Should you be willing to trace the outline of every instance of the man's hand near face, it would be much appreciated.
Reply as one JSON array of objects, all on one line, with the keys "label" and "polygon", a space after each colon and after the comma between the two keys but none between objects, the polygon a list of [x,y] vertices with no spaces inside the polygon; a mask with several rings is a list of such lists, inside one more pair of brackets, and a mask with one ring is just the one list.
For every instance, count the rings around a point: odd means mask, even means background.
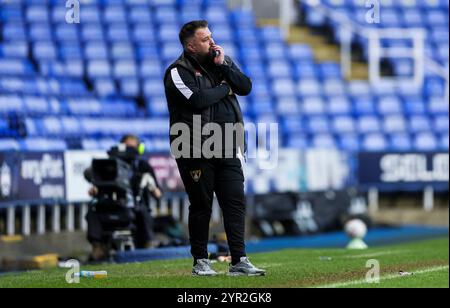
[{"label": "man's hand near face", "polygon": [[219,56],[214,58],[214,63],[217,65],[222,65],[224,64],[225,56],[225,52],[223,48],[221,46],[217,45],[212,45],[212,47],[211,48],[216,51],[220,52],[220,54]]}]

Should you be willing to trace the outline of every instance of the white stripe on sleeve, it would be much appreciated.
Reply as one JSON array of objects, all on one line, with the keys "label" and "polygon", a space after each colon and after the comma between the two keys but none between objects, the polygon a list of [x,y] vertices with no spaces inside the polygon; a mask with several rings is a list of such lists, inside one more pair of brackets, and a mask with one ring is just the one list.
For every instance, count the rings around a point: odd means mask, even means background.
[{"label": "white stripe on sleeve", "polygon": [[193,95],[193,93],[185,84],[181,78],[177,69],[178,68],[173,68],[171,71],[171,76],[174,83],[178,90],[188,99]]}]

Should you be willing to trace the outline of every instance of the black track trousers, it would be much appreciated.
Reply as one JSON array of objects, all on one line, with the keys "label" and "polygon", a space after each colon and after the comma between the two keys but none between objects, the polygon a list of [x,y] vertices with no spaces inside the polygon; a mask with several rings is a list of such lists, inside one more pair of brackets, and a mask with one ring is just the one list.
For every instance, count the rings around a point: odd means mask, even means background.
[{"label": "black track trousers", "polygon": [[209,225],[212,211],[213,197],[215,192],[224,217],[224,224],[232,259],[239,261],[240,257],[245,256],[245,207],[244,178],[241,161],[237,158],[214,159],[181,159],[177,160],[178,167],[190,202],[189,213],[189,232],[191,247],[191,253],[195,260],[208,258],[207,246],[209,238]]}]

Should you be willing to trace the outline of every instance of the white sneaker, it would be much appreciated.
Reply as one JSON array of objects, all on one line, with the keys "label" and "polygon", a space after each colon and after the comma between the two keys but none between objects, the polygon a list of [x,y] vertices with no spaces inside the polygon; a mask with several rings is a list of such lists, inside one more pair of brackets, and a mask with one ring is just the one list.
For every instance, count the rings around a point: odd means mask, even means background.
[{"label": "white sneaker", "polygon": [[247,257],[240,257],[240,262],[235,265],[230,265],[229,270],[229,275],[232,276],[239,276],[243,275],[248,276],[265,276],[266,272],[265,270],[257,268],[251,263]]},{"label": "white sneaker", "polygon": [[197,264],[193,267],[192,274],[192,275],[197,276],[216,276],[217,274],[217,272],[212,269],[210,260],[206,259],[199,259],[198,261],[197,259]]}]

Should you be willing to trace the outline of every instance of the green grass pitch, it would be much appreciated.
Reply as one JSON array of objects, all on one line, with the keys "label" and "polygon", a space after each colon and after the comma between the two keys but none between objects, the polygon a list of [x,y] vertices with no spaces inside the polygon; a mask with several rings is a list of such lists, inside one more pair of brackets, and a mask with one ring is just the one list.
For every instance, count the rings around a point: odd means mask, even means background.
[{"label": "green grass pitch", "polygon": [[[250,255],[251,261],[259,267],[267,269],[268,273],[265,277],[230,277],[226,275],[227,263],[214,263],[214,268],[221,273],[216,277],[191,277],[192,261],[188,259],[127,264],[103,265],[82,267],[81,270],[107,270],[108,278],[103,280],[81,279],[80,284],[69,284],[65,282],[66,269],[59,269],[6,274],[0,277],[0,288],[19,287],[80,288],[136,287],[141,288],[287,288],[310,287],[366,288],[401,287],[449,287],[449,238],[431,240],[372,248],[361,251],[350,251],[343,249],[296,249]],[[365,278],[370,268],[366,267],[367,261],[372,259],[377,260],[380,266],[380,283],[366,283]],[[413,273],[413,275],[399,275],[400,271]]]}]

